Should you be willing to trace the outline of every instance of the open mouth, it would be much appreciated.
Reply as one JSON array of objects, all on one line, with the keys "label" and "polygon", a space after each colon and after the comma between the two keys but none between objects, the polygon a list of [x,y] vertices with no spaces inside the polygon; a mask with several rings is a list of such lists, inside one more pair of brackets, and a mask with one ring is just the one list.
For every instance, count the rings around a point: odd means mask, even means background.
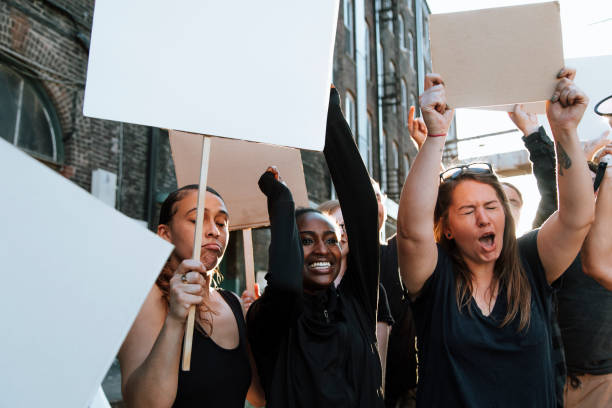
[{"label": "open mouth", "polygon": [[484,234],[479,238],[479,241],[484,248],[485,250],[489,251],[495,248],[495,235],[493,232],[489,232]]}]

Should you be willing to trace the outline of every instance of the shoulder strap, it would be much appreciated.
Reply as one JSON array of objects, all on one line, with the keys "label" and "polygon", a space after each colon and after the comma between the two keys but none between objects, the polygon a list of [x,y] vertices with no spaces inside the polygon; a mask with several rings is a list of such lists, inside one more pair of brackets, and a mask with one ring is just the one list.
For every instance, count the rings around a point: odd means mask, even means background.
[{"label": "shoulder strap", "polygon": [[218,290],[219,293],[229,305],[235,317],[239,331],[240,338],[246,340],[246,325],[243,312],[242,306],[240,302],[234,293],[220,288]]}]

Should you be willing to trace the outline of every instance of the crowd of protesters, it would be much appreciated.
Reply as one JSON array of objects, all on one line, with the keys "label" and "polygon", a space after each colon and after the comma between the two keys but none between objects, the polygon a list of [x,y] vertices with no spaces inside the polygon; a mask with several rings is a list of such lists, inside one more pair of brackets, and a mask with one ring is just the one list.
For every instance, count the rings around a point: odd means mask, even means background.
[{"label": "crowd of protesters", "polygon": [[[575,71],[563,68],[546,110],[553,138],[518,104],[509,116],[523,134],[541,197],[532,231],[517,239],[516,229],[524,197],[515,186],[500,181],[489,163],[472,163],[444,169],[440,160],[454,112],[447,104],[444,78],[429,73],[420,102],[422,117],[416,119],[411,107],[408,126],[419,151],[402,190],[397,219],[397,235],[386,241],[380,239],[386,216],[383,193],[367,172],[341,109],[338,92],[331,86],[324,154],[339,201],[323,203],[319,209],[297,208],[274,163],[261,175],[258,186],[267,199],[271,233],[267,285],[263,294],[245,292],[240,300],[235,294],[216,288],[215,278],[227,244],[230,218],[223,198],[211,187],[206,194],[201,262],[189,259],[194,237],[198,186],[188,186],[171,193],[162,206],[157,234],[176,246],[143,306],[119,352],[123,396],[128,407],[243,407],[246,399],[254,406],[288,407],[612,407],[612,223],[612,173],[598,163],[612,151],[610,143],[586,157],[576,131],[589,99],[574,83]],[[179,371],[185,323],[190,306],[197,306],[191,371]]]}]

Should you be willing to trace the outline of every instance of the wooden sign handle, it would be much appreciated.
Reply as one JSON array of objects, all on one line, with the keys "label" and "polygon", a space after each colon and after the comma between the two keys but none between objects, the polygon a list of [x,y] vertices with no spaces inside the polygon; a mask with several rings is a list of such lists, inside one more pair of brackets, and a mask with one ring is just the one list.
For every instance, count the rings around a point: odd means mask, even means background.
[{"label": "wooden sign handle", "polygon": [[[200,260],[205,202],[206,191],[211,138],[204,135],[202,147],[201,167],[199,183],[195,231],[193,252],[192,259],[196,260]],[[183,348],[182,371],[190,371],[190,366],[196,307],[192,305],[189,310],[184,337]]]},{"label": "wooden sign handle", "polygon": [[244,254],[245,270],[245,274],[246,288],[248,292],[255,294],[254,289],[255,280],[254,263],[253,251],[252,236],[252,230],[250,228],[242,230],[243,240]]}]

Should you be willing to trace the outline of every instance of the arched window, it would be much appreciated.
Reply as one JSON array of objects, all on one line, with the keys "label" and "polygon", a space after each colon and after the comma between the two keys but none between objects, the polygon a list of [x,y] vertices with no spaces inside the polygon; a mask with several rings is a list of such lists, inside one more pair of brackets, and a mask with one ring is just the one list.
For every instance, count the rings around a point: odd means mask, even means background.
[{"label": "arched window", "polygon": [[427,15],[423,12],[423,48],[426,53],[430,52],[429,51],[429,34],[428,19]]},{"label": "arched window", "polygon": [[351,92],[347,90],[345,97],[345,115],[348,123],[352,131],[354,136],[356,136],[356,110],[355,99]]},{"label": "arched window", "polygon": [[0,64],[0,123],[0,137],[29,153],[33,156],[48,162],[59,164],[63,163],[63,150],[61,130],[56,112],[52,103],[41,84],[37,81],[21,75],[15,70],[6,65]]},{"label": "arched window", "polygon": [[402,126],[407,126],[408,122],[408,94],[406,82],[403,77],[401,80],[401,102]]},{"label": "arched window", "polygon": [[384,186],[387,191],[389,188],[389,184],[387,174],[387,133],[385,129],[383,129],[383,136],[381,141],[380,152],[380,162],[381,182]]},{"label": "arched window", "polygon": [[344,6],[344,16],[345,38],[345,51],[350,57],[354,59],[355,55],[354,54],[354,8],[353,0],[344,0],[343,4]]},{"label": "arched window", "polygon": [[398,169],[399,167],[399,147],[398,142],[394,140],[392,143],[392,168],[394,169]]},{"label": "arched window", "polygon": [[[395,90],[396,82],[396,66],[394,62],[393,61],[389,61],[389,65],[388,80],[391,85],[392,83]],[[395,103],[393,103],[392,108],[393,113],[397,113],[397,107]]]},{"label": "arched window", "polygon": [[410,65],[413,71],[415,71],[414,50],[414,39],[413,35],[411,31],[408,31],[407,35],[408,39],[408,57],[410,61]]},{"label": "arched window", "polygon": [[417,100],[414,94],[412,92],[410,95],[410,106],[415,106],[415,109],[418,109],[417,102]]},{"label": "arched window", "polygon": [[372,71],[371,66],[372,62],[371,53],[370,30],[370,27],[367,21],[365,23],[365,59],[366,79],[371,80]]},{"label": "arched window", "polygon": [[409,154],[404,154],[403,159],[404,173],[404,177],[407,177],[408,174],[410,169],[410,159],[408,155]]},{"label": "arched window", "polygon": [[413,1],[411,0],[407,0],[407,9],[413,14],[414,14],[413,9]]},{"label": "arched window", "polygon": [[408,47],[406,47],[405,30],[404,19],[401,13],[398,16],[398,36],[399,44],[401,49],[404,50]]}]

